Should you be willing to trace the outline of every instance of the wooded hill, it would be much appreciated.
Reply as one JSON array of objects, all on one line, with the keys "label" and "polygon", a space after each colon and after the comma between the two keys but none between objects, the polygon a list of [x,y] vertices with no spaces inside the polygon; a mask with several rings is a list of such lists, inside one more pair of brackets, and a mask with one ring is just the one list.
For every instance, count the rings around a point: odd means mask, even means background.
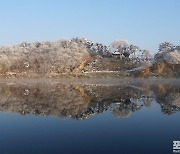
[{"label": "wooded hill", "polygon": [[63,74],[68,74],[98,72],[120,72],[125,74],[125,76],[128,74],[134,76],[149,76],[169,74],[172,76],[179,76],[179,69],[180,59],[179,57],[180,53],[179,46],[174,46],[167,42],[160,44],[159,52],[155,55],[155,59],[151,56],[149,50],[143,50],[137,46],[128,43],[127,41],[117,40],[113,42],[108,46],[98,43],[82,38],[77,37],[69,40],[61,40],[53,42],[39,42],[31,43],[23,42],[20,44],[10,46],[0,47],[0,75],[3,77],[17,77],[21,76],[26,77],[37,77],[49,76],[47,77],[57,76]]}]

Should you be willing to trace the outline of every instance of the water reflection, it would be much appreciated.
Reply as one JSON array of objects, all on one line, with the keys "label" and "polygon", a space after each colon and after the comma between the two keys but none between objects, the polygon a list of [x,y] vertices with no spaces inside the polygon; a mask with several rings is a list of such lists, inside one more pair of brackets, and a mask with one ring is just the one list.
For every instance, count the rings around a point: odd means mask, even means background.
[{"label": "water reflection", "polygon": [[79,120],[85,119],[91,116],[96,114],[100,114],[108,110],[117,117],[126,118],[130,117],[132,113],[143,109],[144,108],[151,108],[152,103],[157,103],[161,106],[162,113],[169,115],[174,113],[180,110],[180,83],[176,80],[168,80],[164,81],[156,80],[148,80],[142,81],[137,81],[129,82],[126,84],[87,84],[73,83],[69,84],[65,83],[51,82],[21,83],[21,84],[14,82],[0,82],[0,110],[4,112],[14,112],[19,113],[23,115],[28,114],[43,115],[45,116],[50,115],[54,115],[63,118],[71,117],[71,118]]}]

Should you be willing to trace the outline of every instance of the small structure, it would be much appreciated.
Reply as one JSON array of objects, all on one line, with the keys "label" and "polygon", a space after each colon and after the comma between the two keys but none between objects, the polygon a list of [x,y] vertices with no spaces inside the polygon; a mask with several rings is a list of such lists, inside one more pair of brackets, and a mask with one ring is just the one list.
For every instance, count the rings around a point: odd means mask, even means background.
[{"label": "small structure", "polygon": [[116,52],[112,53],[112,56],[115,58],[120,58],[121,60],[122,56],[122,53],[118,52],[120,51],[114,51]]}]

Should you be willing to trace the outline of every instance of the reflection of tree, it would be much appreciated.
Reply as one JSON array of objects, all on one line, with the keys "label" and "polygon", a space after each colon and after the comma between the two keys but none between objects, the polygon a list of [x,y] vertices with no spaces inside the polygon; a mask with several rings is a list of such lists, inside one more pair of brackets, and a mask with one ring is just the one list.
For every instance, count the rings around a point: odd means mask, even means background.
[{"label": "reflection of tree", "polygon": [[165,105],[161,104],[161,108],[163,113],[169,115],[171,115],[175,113],[176,111],[176,107],[174,107],[168,104],[169,105]]},{"label": "reflection of tree", "polygon": [[[0,83],[0,111],[17,112],[22,114],[49,115],[54,115],[65,118],[66,117],[70,117],[74,119],[81,120],[85,119],[91,116],[96,114],[100,114],[108,110],[112,112],[116,117],[129,117],[132,113],[142,109],[145,107],[151,107],[153,100],[160,104],[163,113],[168,115],[174,113],[180,109],[180,91],[177,84],[173,86],[161,84],[157,84],[145,86],[141,85],[135,86],[120,86],[114,85],[110,86],[94,85],[88,85],[70,84],[49,84],[51,83],[44,84],[8,85]],[[143,88],[138,88],[138,86],[141,87]]]},{"label": "reflection of tree", "polygon": [[155,98],[158,104],[159,103],[161,107],[163,113],[169,115],[174,114],[175,112],[180,110],[180,88],[179,90],[180,84],[179,86],[178,82],[173,82],[171,83],[166,84],[160,83],[158,83],[156,87],[155,85],[153,88],[155,94]]},{"label": "reflection of tree", "polygon": [[153,99],[148,98],[146,99],[144,98],[142,102],[142,100],[137,98],[138,99],[132,99],[128,98],[122,99],[123,98],[119,99],[119,102],[114,102],[113,99],[106,101],[108,100],[103,100],[99,102],[95,102],[90,105],[90,109],[89,107],[86,111],[76,115],[72,118],[80,120],[86,119],[86,118],[95,114],[99,114],[104,112],[108,110],[111,110],[113,114],[117,117],[128,118],[131,114],[133,112],[137,111],[141,109],[143,105],[142,106],[143,102],[145,106],[150,106]]},{"label": "reflection of tree", "polygon": [[132,111],[131,110],[127,108],[122,108],[124,109],[120,108],[117,108],[113,110],[113,114],[117,117],[127,118],[130,117]]},{"label": "reflection of tree", "polygon": [[152,100],[147,100],[149,101],[145,101],[144,104],[146,107],[150,108],[152,105]]},{"label": "reflection of tree", "polygon": [[172,93],[174,94],[170,93],[163,93],[165,94],[160,94],[156,96],[157,103],[158,102],[161,106],[162,111],[165,115],[166,114],[170,115],[175,113],[175,112],[180,110],[180,94]]},{"label": "reflection of tree", "polygon": [[122,117],[126,118],[130,116],[132,112],[134,112],[141,109],[141,107],[140,107],[138,99],[131,99],[131,100],[128,98],[126,99],[119,104],[116,105],[113,110],[113,114],[117,117]]}]

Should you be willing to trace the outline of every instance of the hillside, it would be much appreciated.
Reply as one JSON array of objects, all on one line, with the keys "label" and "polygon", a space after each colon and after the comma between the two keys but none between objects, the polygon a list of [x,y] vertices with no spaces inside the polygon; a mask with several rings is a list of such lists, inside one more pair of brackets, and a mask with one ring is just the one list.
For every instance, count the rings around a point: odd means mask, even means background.
[{"label": "hillside", "polygon": [[3,75],[10,75],[17,76],[15,75],[28,76],[39,75],[41,76],[49,74],[55,74],[66,73],[74,71],[78,68],[81,64],[89,55],[89,54],[86,48],[82,45],[76,43],[69,40],[59,40],[61,41],[51,42],[46,42],[38,43],[40,42],[32,43],[22,43],[17,45],[5,47],[0,48],[0,74]]},{"label": "hillside", "polygon": [[167,42],[160,44],[160,46],[159,50],[157,54],[155,54],[154,58],[154,62],[151,66],[136,72],[136,76],[143,76],[147,77],[151,76],[176,77],[180,77],[180,48],[179,46],[175,46]]},{"label": "hillside", "polygon": [[[118,57],[113,57],[113,50],[104,45],[100,43],[95,43],[91,41],[84,38],[74,38],[70,40],[61,40],[53,42],[42,42],[28,43],[24,42],[16,45],[3,47],[0,48],[0,73],[1,77],[20,77],[18,76],[27,77],[48,76],[48,77],[61,75],[62,74],[70,74],[86,72],[103,71],[122,71],[128,68],[133,68],[134,64],[130,62],[127,63],[127,57],[122,58]],[[124,54],[124,48],[121,56],[126,55],[128,53]],[[122,40],[120,43],[124,43]],[[130,65],[127,64],[131,63]]]},{"label": "hillside", "polygon": [[138,46],[130,44],[126,41],[118,40],[113,42],[108,46],[79,37],[67,40],[61,40],[53,42],[42,42],[28,43],[24,42],[20,44],[10,46],[2,47],[0,49],[0,77],[54,77],[58,76],[73,77],[79,77],[77,76],[86,77],[92,77],[92,74],[95,74],[94,77],[120,76],[127,77],[125,76],[142,77],[156,76],[179,77],[180,75],[180,53],[179,46],[173,46],[168,43],[161,44],[159,51],[154,58],[151,56],[149,51],[140,49]]}]

